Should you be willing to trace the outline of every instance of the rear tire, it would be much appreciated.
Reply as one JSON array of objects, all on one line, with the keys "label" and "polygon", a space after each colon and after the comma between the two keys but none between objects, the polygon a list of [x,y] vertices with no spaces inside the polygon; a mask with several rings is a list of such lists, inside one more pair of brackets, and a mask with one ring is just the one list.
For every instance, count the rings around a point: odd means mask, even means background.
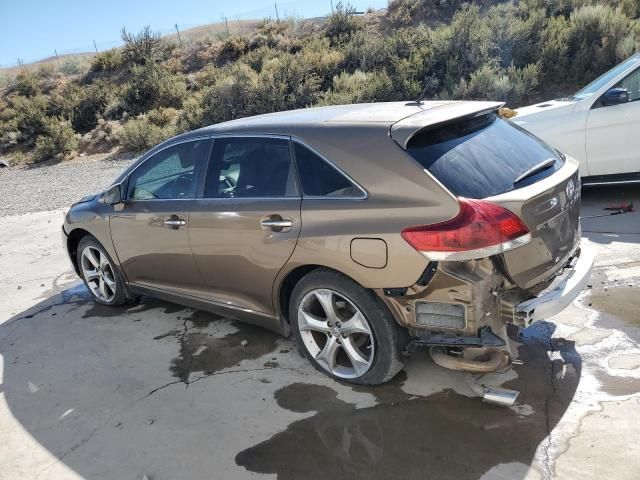
[{"label": "rear tire", "polygon": [[127,296],[125,281],[119,269],[105,250],[95,237],[88,235],[80,240],[77,250],[77,262],[81,277],[95,302],[105,305],[112,306],[118,306],[129,302],[130,300]]},{"label": "rear tire", "polygon": [[317,369],[336,379],[357,384],[374,385],[385,383],[394,377],[403,367],[401,352],[403,342],[408,336],[407,332],[399,326],[384,303],[373,293],[342,274],[329,270],[319,269],[308,274],[299,281],[292,292],[289,309],[292,329],[300,350]]}]

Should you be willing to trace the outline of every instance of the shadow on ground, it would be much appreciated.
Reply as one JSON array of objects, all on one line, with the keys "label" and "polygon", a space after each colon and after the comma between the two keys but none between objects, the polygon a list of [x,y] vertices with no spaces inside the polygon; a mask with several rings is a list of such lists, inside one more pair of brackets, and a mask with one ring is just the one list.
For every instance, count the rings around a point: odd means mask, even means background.
[{"label": "shadow on ground", "polygon": [[[353,390],[372,393],[378,402],[373,407],[358,408],[340,399],[335,392],[346,387],[280,370],[277,375],[290,375],[276,390],[266,382],[255,382],[254,399],[245,412],[235,410],[228,418],[206,417],[210,425],[171,424],[171,429],[162,430],[162,418],[155,418],[154,434],[102,435],[102,446],[85,447],[103,428],[120,429],[118,415],[169,385],[185,383],[185,389],[155,398],[155,402],[173,402],[156,408],[162,415],[189,408],[189,384],[243,363],[237,374],[240,384],[242,371],[259,371],[279,367],[273,362],[264,362],[275,351],[305,364],[289,341],[286,349],[276,335],[256,327],[239,325],[218,317],[151,299],[127,308],[105,308],[91,303],[82,287],[63,292],[18,315],[0,328],[0,351],[4,360],[4,380],[0,387],[10,411],[25,431],[64,464],[85,478],[122,478],[114,466],[138,468],[136,455],[145,456],[146,465],[184,457],[205,464],[214,449],[222,449],[225,439],[216,439],[217,422],[225,425],[245,416],[257,425],[272,421],[263,413],[267,401],[275,408],[309,416],[294,421],[269,439],[252,442],[244,431],[244,444],[254,446],[225,455],[226,462],[253,472],[277,474],[278,479],[352,478],[477,479],[499,464],[511,464],[508,479],[523,478],[538,447],[569,406],[580,378],[581,361],[571,342],[551,338],[553,325],[541,321],[521,339],[520,356],[525,364],[517,367],[517,378],[504,386],[521,391],[517,409],[489,405],[447,389],[426,397],[406,394],[402,384],[410,380],[404,372],[386,386]],[[229,382],[227,394],[233,396],[234,382]],[[100,451],[98,458],[81,450]],[[548,350],[560,352],[549,361]],[[140,418],[138,430],[149,428]],[[183,478],[194,478],[186,467]],[[232,477],[247,475],[241,468]],[[423,368],[436,368],[428,361]]]},{"label": "shadow on ground", "polygon": [[[552,324],[541,322],[525,333],[519,354],[525,365],[518,367],[518,379],[505,385],[520,391],[519,408],[510,409],[483,403],[478,399],[459,395],[450,390],[424,397],[408,395],[400,388],[406,377],[402,374],[388,384],[371,389],[378,399],[378,405],[359,409],[336,398],[336,393],[330,388],[305,384],[289,385],[276,392],[276,400],[281,407],[297,412],[316,412],[311,416],[293,423],[285,430],[268,440],[238,454],[236,462],[253,472],[276,474],[279,480],[298,479],[350,478],[375,479],[478,479],[494,467],[502,464],[505,469],[494,473],[511,479],[524,478],[538,446],[558,422],[570,403],[579,381],[581,362],[572,342],[550,338],[554,329]],[[556,375],[568,366],[573,367],[575,373],[558,380]],[[557,350],[560,354],[559,360],[549,361],[546,350]]]}]

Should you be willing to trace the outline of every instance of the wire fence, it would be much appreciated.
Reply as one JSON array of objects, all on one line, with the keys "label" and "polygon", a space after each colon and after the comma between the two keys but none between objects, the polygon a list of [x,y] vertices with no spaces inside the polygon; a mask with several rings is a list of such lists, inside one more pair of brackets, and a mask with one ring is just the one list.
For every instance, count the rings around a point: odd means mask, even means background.
[{"label": "wire fence", "polygon": [[[216,18],[211,18],[209,23],[202,24],[188,23],[177,23],[171,26],[157,26],[151,25],[152,30],[163,36],[171,36],[181,34],[179,40],[187,43],[207,38],[215,39],[221,36],[244,32],[251,25],[246,21],[267,19],[282,20],[287,19],[300,20],[328,16],[334,9],[337,4],[338,0],[327,0],[322,3],[310,4],[309,0],[291,0],[283,2],[270,2],[263,7],[237,12],[230,12],[220,11]],[[114,40],[106,41],[96,41],[88,38],[86,43],[75,48],[52,48],[48,54],[38,56],[27,57],[17,56],[14,62],[0,64],[0,68],[11,69],[15,67],[20,68],[28,64],[36,64],[46,62],[53,62],[59,67],[70,58],[65,57],[91,56],[95,53],[122,46],[123,42],[121,38],[115,36],[119,32],[114,32]],[[347,3],[355,9],[357,13],[362,13],[371,8],[379,9],[386,7],[388,0],[353,0]],[[192,31],[197,28],[197,32]]]}]

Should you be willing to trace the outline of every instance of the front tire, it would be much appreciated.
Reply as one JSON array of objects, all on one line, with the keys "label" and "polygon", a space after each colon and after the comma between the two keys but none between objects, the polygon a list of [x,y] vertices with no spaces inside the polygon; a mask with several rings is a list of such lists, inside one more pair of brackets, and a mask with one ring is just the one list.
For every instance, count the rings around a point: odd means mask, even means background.
[{"label": "front tire", "polygon": [[122,305],[128,302],[125,283],[119,270],[111,258],[102,246],[93,236],[87,235],[80,240],[77,250],[77,262],[81,276],[87,288],[91,294],[95,302],[105,305],[112,306]]},{"label": "front tire", "polygon": [[402,369],[401,344],[406,337],[405,331],[397,324],[386,306],[369,290],[365,289],[344,275],[328,270],[315,270],[299,281],[293,291],[290,303],[290,316],[293,332],[300,349],[310,362],[319,370],[336,379],[358,384],[375,385],[389,381]]}]

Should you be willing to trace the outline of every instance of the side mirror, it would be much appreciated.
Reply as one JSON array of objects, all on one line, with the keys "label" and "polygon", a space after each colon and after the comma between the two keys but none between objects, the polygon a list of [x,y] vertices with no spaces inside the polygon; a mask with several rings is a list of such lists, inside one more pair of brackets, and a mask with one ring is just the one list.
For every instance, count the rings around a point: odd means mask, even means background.
[{"label": "side mirror", "polygon": [[612,88],[605,92],[602,98],[602,103],[604,106],[608,106],[627,103],[629,100],[629,94],[627,89],[621,88]]},{"label": "side mirror", "polygon": [[100,203],[110,205],[114,205],[122,202],[122,196],[121,187],[120,183],[112,186],[103,193],[100,198]]}]

